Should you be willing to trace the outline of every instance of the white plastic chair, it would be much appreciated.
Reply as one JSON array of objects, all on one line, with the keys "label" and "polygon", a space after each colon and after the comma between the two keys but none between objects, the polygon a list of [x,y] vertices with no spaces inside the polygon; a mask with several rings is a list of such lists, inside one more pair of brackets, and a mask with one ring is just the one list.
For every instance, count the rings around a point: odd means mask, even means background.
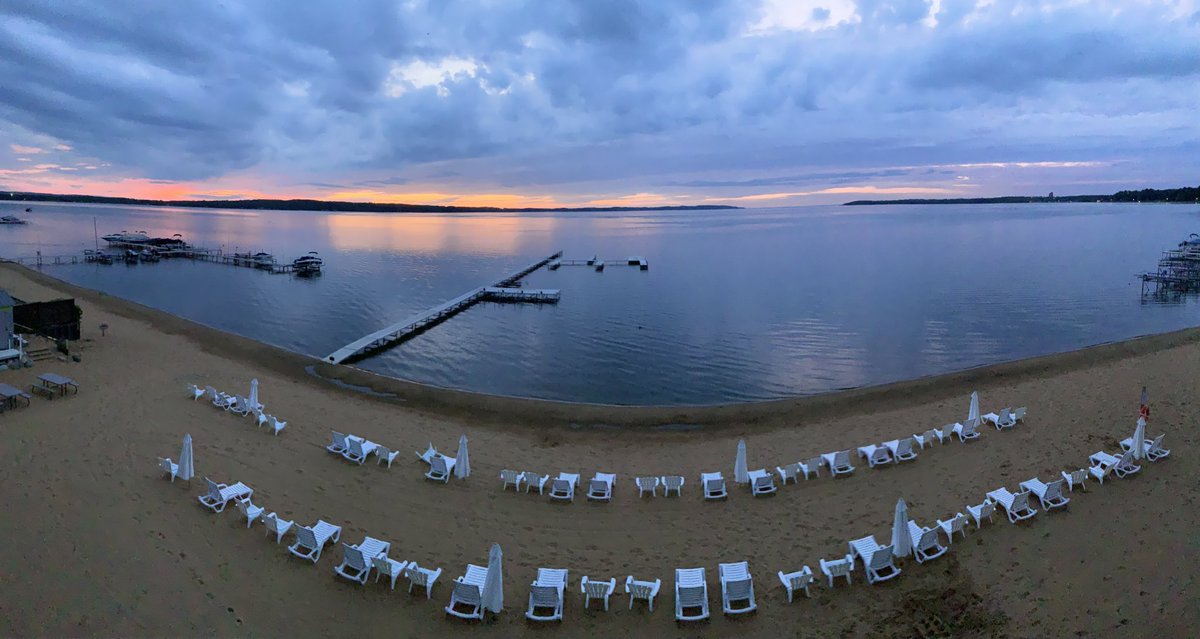
[{"label": "white plastic chair", "polygon": [[608,581],[591,580],[588,576],[583,576],[581,580],[581,591],[584,596],[584,601],[585,609],[589,607],[591,599],[602,599],[605,611],[609,610],[609,597],[615,591],[617,579],[613,578]]},{"label": "white plastic chair", "polygon": [[188,389],[194,401],[199,399],[206,394],[206,390],[200,388],[194,384],[188,384]]},{"label": "white plastic chair", "polygon": [[822,558],[818,561],[822,572],[828,579],[829,587],[832,588],[836,577],[845,577],[847,584],[851,584],[851,575],[854,565],[854,558],[852,554],[847,554],[845,557],[830,561]]},{"label": "white plastic chair", "polygon": [[685,478],[682,476],[664,476],[660,478],[664,489],[664,495],[669,497],[672,490],[674,490],[677,497],[681,495],[681,489],[685,482]]},{"label": "white plastic chair", "polygon": [[206,477],[208,493],[197,498],[201,504],[216,513],[221,513],[231,500],[251,497],[254,490],[239,481],[231,486],[214,482]]},{"label": "white plastic chair", "polygon": [[937,526],[943,530],[947,534],[948,543],[952,543],[953,539],[954,533],[959,532],[965,539],[966,533],[966,528],[967,518],[961,513],[956,513],[949,520],[937,520]]},{"label": "white plastic chair", "polygon": [[789,603],[793,601],[794,593],[802,589],[806,597],[811,597],[810,587],[813,583],[815,578],[811,570],[808,566],[803,566],[801,570],[790,573],[778,572],[778,576],[786,591]]},{"label": "white plastic chair", "polygon": [[657,579],[652,582],[635,580],[631,574],[625,582],[625,592],[630,596],[629,607],[631,610],[636,599],[646,600],[649,607],[649,612],[653,611],[654,600],[660,590],[661,584],[661,579]]},{"label": "white plastic chair", "polygon": [[[1169,455],[1171,451],[1161,447],[1166,434],[1160,434],[1152,440],[1148,440],[1144,442],[1143,456],[1147,459],[1152,462],[1156,461]],[[1133,437],[1124,439],[1119,443],[1123,451],[1131,451],[1133,447]]]},{"label": "white plastic chair", "polygon": [[247,517],[247,528],[251,527],[254,521],[261,517],[265,509],[253,504],[249,497],[237,500],[235,504],[238,509],[243,515]]},{"label": "white plastic chair", "polygon": [[408,592],[411,594],[413,587],[424,588],[426,591],[427,599],[431,599],[431,594],[432,588],[440,575],[442,574],[442,568],[433,569],[433,570],[420,567],[417,563],[413,562],[408,564],[405,570],[405,574],[409,582]]},{"label": "white plastic chair", "polygon": [[381,445],[376,449],[377,465],[387,462],[386,463],[389,470],[393,462],[398,455],[400,451],[392,450]]},{"label": "white plastic chair", "polygon": [[428,479],[447,483],[456,464],[456,459],[439,455],[432,458],[429,471],[424,475]]},{"label": "white plastic chair", "polygon": [[371,558],[371,562],[376,573],[376,583],[385,575],[389,577],[391,589],[394,590],[397,579],[404,571],[407,566],[407,562],[394,560],[388,557],[384,554]]},{"label": "white plastic chair", "polygon": [[920,564],[946,554],[948,547],[941,544],[938,537],[939,527],[927,528],[920,526],[913,520],[909,520],[907,526],[912,549],[915,557]]},{"label": "white plastic chair", "polygon": [[987,497],[1000,505],[1005,511],[1012,524],[1031,518],[1038,513],[1029,504],[1029,491],[1013,493],[1006,488],[1002,487],[987,493]]},{"label": "white plastic chair", "polygon": [[938,431],[935,429],[929,429],[921,434],[914,434],[913,439],[922,450],[928,446],[932,446],[935,441],[936,440],[940,442],[940,437]]},{"label": "white plastic chair", "polygon": [[427,463],[431,463],[431,460],[439,454],[435,447],[430,442],[424,453],[417,452],[416,454],[419,459]]},{"label": "white plastic chair", "polygon": [[277,535],[277,544],[281,543],[283,537],[293,525],[294,521],[279,519],[277,513],[273,512],[264,517],[264,521],[268,535],[273,532]]},{"label": "white plastic chair", "polygon": [[810,475],[819,477],[820,468],[824,463],[820,455],[798,463],[797,465],[799,469],[803,474],[806,481],[810,478]]},{"label": "white plastic chair", "polygon": [[260,428],[268,422],[268,415],[261,411],[256,411],[256,428]]},{"label": "white plastic chair", "polygon": [[268,415],[268,424],[271,429],[273,435],[278,435],[286,426],[288,422],[277,419],[274,415]]},{"label": "white plastic chair", "polygon": [[869,463],[869,467],[873,468],[891,463],[893,463],[894,460],[890,451],[885,445],[870,445],[862,446],[857,449],[859,456],[866,459]]},{"label": "white plastic chair", "polygon": [[[539,568],[537,578],[531,586],[529,604],[525,618],[536,621],[544,621],[563,620],[564,592],[567,582],[567,570]],[[537,612],[548,608],[549,614]]]},{"label": "white plastic chair", "polygon": [[794,463],[783,466],[777,466],[776,470],[780,478],[780,482],[782,485],[786,485],[789,479],[794,483],[798,483],[798,479],[801,472],[799,463]]},{"label": "white plastic chair", "polygon": [[1065,507],[1071,500],[1061,493],[1064,481],[1060,479],[1044,484],[1038,477],[1020,483],[1019,487],[1029,491],[1038,497],[1043,507],[1047,512],[1051,509]]},{"label": "white plastic chair", "polygon": [[159,458],[159,464],[164,474],[169,476],[172,483],[178,475],[179,465],[175,463],[169,458]]},{"label": "white plastic chair", "polygon": [[650,492],[652,496],[656,496],[656,492],[660,482],[659,477],[648,476],[644,477],[635,477],[635,485],[637,486],[639,493],[639,498],[643,497],[645,492]]},{"label": "white plastic chair", "polygon": [[[696,621],[706,619],[710,617],[705,569],[701,567],[688,569],[676,569],[675,590],[676,611],[675,615],[677,621]],[[693,610],[696,612],[688,614],[686,610]]]},{"label": "white plastic chair", "polygon": [[[719,563],[719,579],[721,584],[723,612],[728,615],[748,613],[754,611],[757,607],[754,595],[753,580],[748,568],[748,562]],[[744,606],[734,607],[734,602],[746,602]]]},{"label": "white plastic chair", "polygon": [[1096,452],[1089,458],[1092,463],[1101,466],[1109,467],[1118,478],[1122,478],[1140,471],[1142,468],[1134,463],[1132,451],[1125,451],[1120,458],[1103,451]]},{"label": "white plastic chair", "polygon": [[986,499],[979,505],[967,505],[966,507],[968,512],[974,520],[977,526],[977,529],[981,528],[981,521],[985,518],[991,523],[995,508],[995,504],[991,499]]},{"label": "white plastic chair", "polygon": [[539,474],[531,471],[525,471],[520,475],[526,486],[526,493],[529,493],[535,486],[540,494],[544,494],[544,489],[545,485],[548,480],[548,476]]},{"label": "white plastic chair", "polygon": [[502,481],[502,491],[507,489],[509,485],[513,486],[515,492],[519,492],[521,483],[524,475],[516,471],[505,469],[500,472],[500,478]]},{"label": "white plastic chair", "polygon": [[901,570],[895,566],[893,554],[891,545],[879,546],[872,535],[848,542],[852,556],[857,556],[862,559],[868,583],[878,583],[892,579],[900,574]]},{"label": "white plastic chair", "polygon": [[1061,474],[1068,487],[1070,492],[1073,492],[1074,485],[1080,485],[1082,489],[1086,491],[1085,481],[1089,473],[1087,469],[1082,468],[1070,472],[1062,471]]},{"label": "white plastic chair", "polygon": [[337,455],[341,455],[345,453],[347,449],[347,435],[337,431],[331,431],[331,441],[329,445],[327,445],[326,450],[331,453]]},{"label": "white plastic chair", "polygon": [[611,501],[612,493],[616,478],[616,474],[596,472],[589,484],[587,498],[592,500],[607,501]]},{"label": "white plastic chair", "polygon": [[704,492],[704,498],[707,500],[713,500],[726,498],[728,494],[724,478],[721,472],[711,472],[709,473],[701,473],[701,482]]}]

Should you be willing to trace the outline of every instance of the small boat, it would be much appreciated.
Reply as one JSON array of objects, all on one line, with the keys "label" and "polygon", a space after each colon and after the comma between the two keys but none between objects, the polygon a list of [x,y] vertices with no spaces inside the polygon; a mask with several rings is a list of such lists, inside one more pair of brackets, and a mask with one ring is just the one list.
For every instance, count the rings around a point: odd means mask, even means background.
[{"label": "small boat", "polygon": [[295,259],[292,263],[295,273],[299,275],[306,275],[319,274],[323,265],[323,261],[315,250],[306,255]]},{"label": "small boat", "polygon": [[0,224],[11,225],[22,225],[27,224],[27,221],[16,217],[11,215],[6,215],[1,217],[0,218]]},{"label": "small boat", "polygon": [[124,262],[127,264],[138,264],[140,260],[140,252],[132,249],[128,249],[124,251],[123,256]]},{"label": "small boat", "polygon": [[258,252],[249,257],[258,268],[270,269],[274,266],[276,261],[273,255],[263,252]]},{"label": "small boat", "polygon": [[143,231],[132,233],[122,231],[121,233],[109,234],[100,238],[109,243],[142,244],[149,242],[150,240],[149,236]]},{"label": "small boat", "polygon": [[140,251],[139,255],[140,261],[154,263],[159,262],[161,258],[157,251],[150,249]]}]

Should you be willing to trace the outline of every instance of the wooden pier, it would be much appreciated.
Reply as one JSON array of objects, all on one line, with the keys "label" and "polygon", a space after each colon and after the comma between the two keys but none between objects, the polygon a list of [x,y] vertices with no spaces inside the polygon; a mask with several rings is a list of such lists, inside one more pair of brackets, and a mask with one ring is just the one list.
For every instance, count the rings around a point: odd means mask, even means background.
[{"label": "wooden pier", "polygon": [[568,260],[558,259],[549,263],[548,268],[551,270],[556,270],[564,266],[586,266],[591,267],[598,272],[603,272],[606,266],[634,266],[643,271],[648,270],[648,262],[644,257],[636,256],[632,256],[624,259],[612,260],[603,260],[593,255],[593,258],[585,260]]},{"label": "wooden pier", "polygon": [[528,266],[508,276],[491,286],[479,287],[449,301],[358,339],[328,355],[324,360],[338,365],[404,341],[482,301],[552,303],[557,302],[560,296],[559,290],[530,290],[517,288],[521,279],[536,270],[561,257],[561,250]]}]

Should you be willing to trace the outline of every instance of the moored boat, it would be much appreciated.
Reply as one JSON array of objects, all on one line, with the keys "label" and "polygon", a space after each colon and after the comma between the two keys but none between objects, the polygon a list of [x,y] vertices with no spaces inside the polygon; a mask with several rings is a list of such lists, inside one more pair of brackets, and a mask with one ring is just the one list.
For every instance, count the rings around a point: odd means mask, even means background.
[{"label": "moored boat", "polygon": [[315,250],[306,255],[295,259],[292,263],[295,273],[299,275],[306,275],[319,274],[323,265],[323,261]]}]

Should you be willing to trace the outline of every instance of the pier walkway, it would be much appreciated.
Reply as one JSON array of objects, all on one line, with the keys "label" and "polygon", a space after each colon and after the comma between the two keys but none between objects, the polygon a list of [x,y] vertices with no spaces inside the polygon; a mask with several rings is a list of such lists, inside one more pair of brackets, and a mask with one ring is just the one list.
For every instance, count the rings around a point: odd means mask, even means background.
[{"label": "pier walkway", "polygon": [[441,322],[482,301],[553,303],[558,301],[561,292],[551,289],[529,290],[515,288],[523,277],[561,257],[560,251],[528,266],[508,276],[491,286],[479,287],[449,301],[356,340],[325,357],[325,361],[338,364],[408,339],[421,331]]}]

